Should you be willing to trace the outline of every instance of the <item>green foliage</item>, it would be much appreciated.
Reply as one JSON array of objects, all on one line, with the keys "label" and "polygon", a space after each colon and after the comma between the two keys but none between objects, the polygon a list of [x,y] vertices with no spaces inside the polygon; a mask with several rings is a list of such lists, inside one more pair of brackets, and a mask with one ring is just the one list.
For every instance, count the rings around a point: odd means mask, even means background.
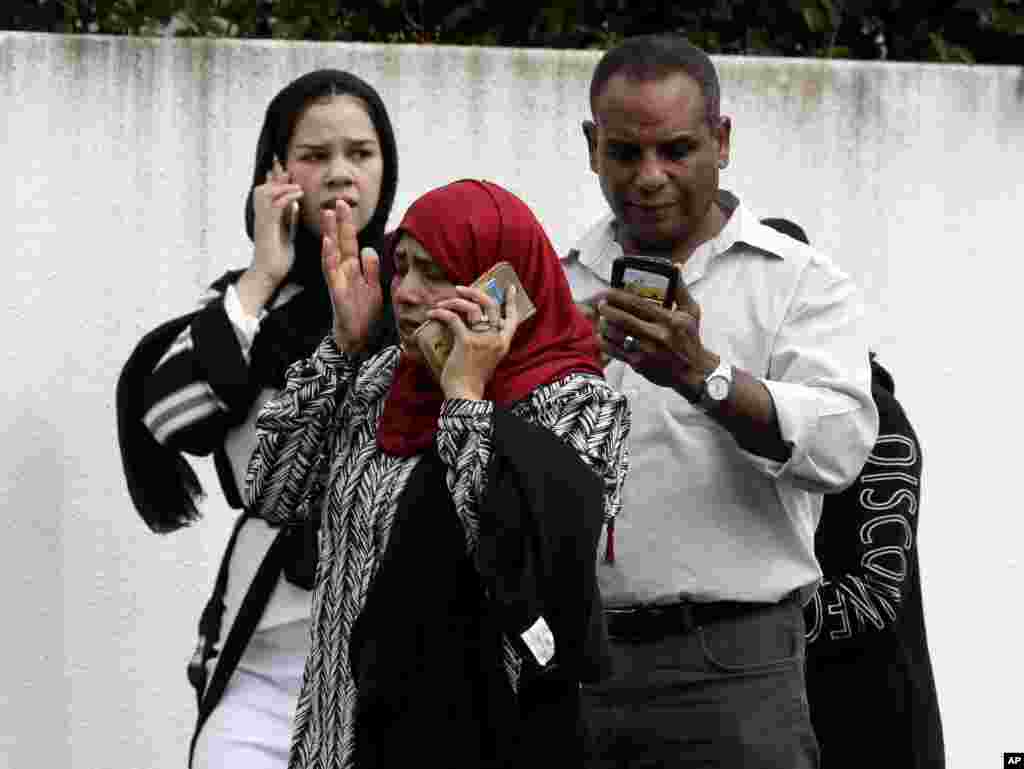
[{"label": "green foliage", "polygon": [[606,48],[628,35],[675,30],[712,53],[1012,64],[1024,64],[1024,0],[779,0],[770,4],[757,0],[707,0],[702,3],[681,3],[662,0],[366,0],[357,3],[342,0],[3,0],[0,28],[75,33],[293,39],[572,48]]}]

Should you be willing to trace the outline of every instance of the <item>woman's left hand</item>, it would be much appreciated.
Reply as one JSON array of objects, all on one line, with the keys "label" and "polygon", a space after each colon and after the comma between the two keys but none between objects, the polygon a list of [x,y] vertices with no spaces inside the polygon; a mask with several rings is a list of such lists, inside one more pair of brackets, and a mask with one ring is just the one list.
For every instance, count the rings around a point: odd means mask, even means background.
[{"label": "woman's left hand", "polygon": [[502,319],[501,308],[493,298],[481,290],[465,286],[457,286],[458,297],[442,301],[426,315],[448,325],[454,336],[454,344],[441,376],[441,388],[447,398],[481,400],[487,385],[500,362],[507,354],[519,323],[519,317],[515,296],[515,286],[509,286],[505,301],[506,315]]},{"label": "woman's left hand", "polygon": [[357,233],[351,208],[340,198],[334,208],[321,211],[321,223],[323,234],[321,259],[323,272],[333,307],[333,334],[338,349],[355,355],[364,348],[372,326],[380,312],[383,300],[379,277],[379,257],[372,248],[365,248],[360,252]]}]

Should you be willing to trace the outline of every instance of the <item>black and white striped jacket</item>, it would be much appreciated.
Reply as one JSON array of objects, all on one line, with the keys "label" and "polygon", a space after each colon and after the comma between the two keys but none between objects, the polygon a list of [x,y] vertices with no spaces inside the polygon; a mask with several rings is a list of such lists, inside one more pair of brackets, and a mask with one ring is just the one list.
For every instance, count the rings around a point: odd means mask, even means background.
[{"label": "black and white striped jacket", "polygon": [[[284,525],[320,509],[321,551],[313,602],[313,642],[297,707],[290,767],[299,768],[352,766],[355,687],[349,665],[351,630],[365,602],[369,584],[385,548],[401,492],[421,457],[395,457],[377,449],[376,429],[400,354],[398,347],[389,347],[359,367],[327,337],[311,359],[292,365],[284,391],[265,405],[257,421],[258,443],[248,472],[247,497],[255,513]],[[625,397],[594,375],[574,374],[540,388],[510,408],[513,414],[546,428],[574,448],[582,460],[603,480],[605,515],[614,516],[621,504],[621,489],[627,467],[628,406]],[[442,406],[435,446],[447,469],[447,485],[469,548],[474,549],[478,533],[478,508],[485,491],[491,449],[493,402],[446,400]]]}]

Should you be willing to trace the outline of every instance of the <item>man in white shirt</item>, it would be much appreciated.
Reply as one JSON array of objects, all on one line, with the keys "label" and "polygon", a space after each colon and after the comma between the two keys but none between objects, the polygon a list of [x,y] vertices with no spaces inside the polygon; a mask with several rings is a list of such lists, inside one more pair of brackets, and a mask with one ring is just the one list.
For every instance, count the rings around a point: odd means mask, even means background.
[{"label": "man in white shirt", "polygon": [[[729,162],[731,122],[719,114],[718,77],[707,54],[674,35],[635,37],[606,53],[595,70],[589,93],[594,120],[583,123],[593,167],[612,213],[593,227],[563,262],[576,300],[589,309],[599,328],[610,382],[631,397],[631,468],[621,513],[606,529],[598,571],[616,668],[611,680],[584,690],[591,744],[588,767],[816,767],[819,755],[808,715],[803,667],[804,629],[801,608],[821,578],[813,543],[823,493],[841,490],[855,479],[876,438],[878,415],[870,393],[868,353],[855,287],[828,257],[761,224],[732,193],[719,189],[719,173]],[[624,254],[661,258],[681,271],[673,310],[609,285],[613,260]]]}]

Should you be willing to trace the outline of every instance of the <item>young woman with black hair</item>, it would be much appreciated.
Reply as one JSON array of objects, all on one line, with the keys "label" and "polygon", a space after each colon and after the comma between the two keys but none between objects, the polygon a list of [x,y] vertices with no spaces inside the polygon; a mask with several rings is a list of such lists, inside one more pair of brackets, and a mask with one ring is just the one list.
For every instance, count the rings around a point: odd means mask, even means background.
[{"label": "young woman with black hair", "polygon": [[[163,324],[141,340],[122,372],[117,393],[119,436],[128,487],[138,512],[154,532],[170,532],[198,518],[199,483],[183,454],[201,457],[213,453],[222,490],[230,506],[243,509],[230,539],[211,598],[199,622],[199,642],[188,671],[199,701],[199,716],[190,751],[191,766],[275,769],[286,766],[296,700],[310,638],[310,593],[317,556],[317,522],[314,515],[301,526],[275,528],[246,511],[242,502],[245,472],[256,441],[254,422],[261,406],[284,386],[287,365],[310,355],[331,328],[332,308],[321,267],[321,210],[344,204],[352,213],[360,248],[381,248],[397,185],[397,152],[392,125],[380,97],[370,85],[349,72],[320,69],[297,78],[276,95],[268,107],[256,149],[252,186],[245,200],[245,229],[255,248],[249,267],[229,272],[212,284],[195,311]],[[384,314],[376,322],[366,349],[368,354],[394,341],[394,319]],[[382,291],[389,291],[390,268],[381,274]]]}]

